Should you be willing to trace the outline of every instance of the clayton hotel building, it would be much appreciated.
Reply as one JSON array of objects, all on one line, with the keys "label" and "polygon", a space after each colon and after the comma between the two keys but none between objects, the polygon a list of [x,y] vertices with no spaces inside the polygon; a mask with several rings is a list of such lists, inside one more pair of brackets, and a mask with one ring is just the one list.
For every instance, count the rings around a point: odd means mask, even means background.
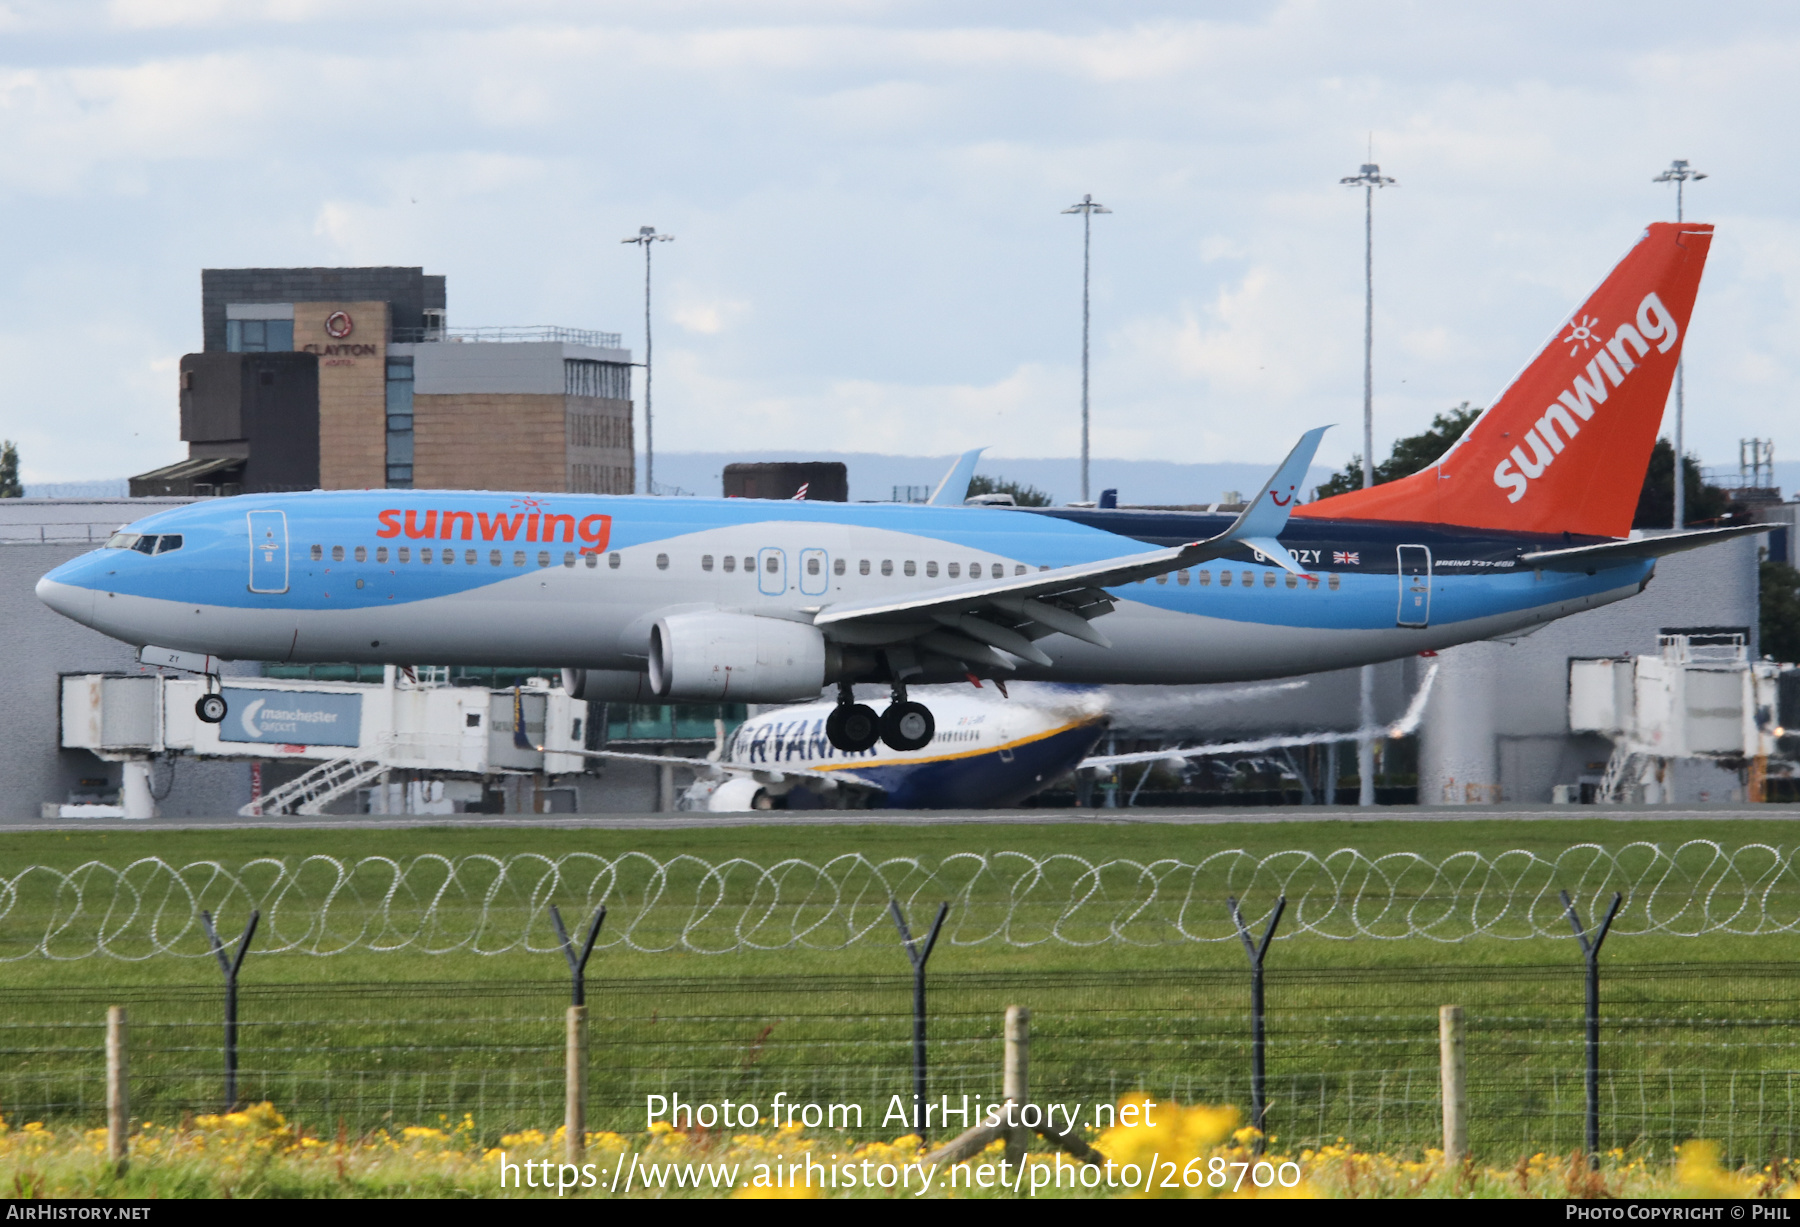
[{"label": "clayton hotel building", "polygon": [[445,278],[414,268],[208,269],[201,273],[202,348],[179,363],[180,430],[189,458],[130,480],[131,495],[216,495],[303,490],[395,487],[631,494],[635,487],[631,357],[616,334],[547,326],[455,329],[447,325]]}]

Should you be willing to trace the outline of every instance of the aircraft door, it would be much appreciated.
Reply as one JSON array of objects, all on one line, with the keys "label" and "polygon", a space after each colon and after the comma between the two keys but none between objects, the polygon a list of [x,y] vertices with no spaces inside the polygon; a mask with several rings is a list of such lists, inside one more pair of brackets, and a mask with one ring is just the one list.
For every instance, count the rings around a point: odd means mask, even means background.
[{"label": "aircraft door", "polygon": [[1421,545],[1399,545],[1398,550],[1398,570],[1399,598],[1397,614],[1397,626],[1422,629],[1429,625],[1431,574],[1431,556],[1428,548]]},{"label": "aircraft door", "polygon": [[287,592],[289,587],[289,562],[287,524],[284,511],[250,511],[247,515],[250,548],[248,589],[253,593],[279,594]]},{"label": "aircraft door", "polygon": [[785,563],[785,552],[779,548],[765,547],[757,553],[759,590],[762,594],[773,596],[786,595],[788,584]]},{"label": "aircraft door", "polygon": [[826,549],[810,548],[801,551],[799,558],[800,571],[799,586],[802,594],[815,596],[827,594],[830,585],[829,558]]}]

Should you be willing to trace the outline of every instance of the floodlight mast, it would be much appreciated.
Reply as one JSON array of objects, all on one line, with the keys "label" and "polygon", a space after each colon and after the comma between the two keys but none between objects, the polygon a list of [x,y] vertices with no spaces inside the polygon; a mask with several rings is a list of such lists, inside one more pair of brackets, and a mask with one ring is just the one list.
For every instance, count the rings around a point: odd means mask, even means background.
[{"label": "floodlight mast", "polygon": [[[1672,527],[1679,530],[1686,526],[1684,444],[1684,359],[1678,359],[1676,375],[1676,409],[1674,437],[1674,461],[1672,477],[1673,501]],[[1670,166],[1652,180],[1657,183],[1675,182],[1677,189],[1677,224],[1684,222],[1684,188],[1687,181],[1708,178],[1706,173],[1693,170],[1687,160],[1677,159],[1672,161]]]},{"label": "floodlight mast", "polygon": [[621,243],[642,245],[645,259],[645,423],[646,493],[656,494],[653,472],[654,458],[652,402],[651,267],[651,251],[653,243],[660,241],[673,241],[675,236],[668,234],[658,234],[652,226],[642,226],[637,236],[622,239]]},{"label": "floodlight mast", "polygon": [[[1375,189],[1395,184],[1395,179],[1381,175],[1379,166],[1371,161],[1361,165],[1358,175],[1341,178],[1340,184],[1365,187],[1365,320],[1363,414],[1363,489],[1374,486],[1372,411],[1372,200]],[[1359,807],[1375,805],[1373,741],[1365,734],[1358,738]],[[1360,672],[1360,727],[1366,730],[1374,726],[1374,665],[1364,665]],[[1335,800],[1336,780],[1327,785],[1331,800]]]},{"label": "floodlight mast", "polygon": [[1081,409],[1081,443],[1080,480],[1081,502],[1090,501],[1089,350],[1090,308],[1091,218],[1094,213],[1108,214],[1113,211],[1094,200],[1091,194],[1084,194],[1082,201],[1063,210],[1064,214],[1082,214],[1084,227],[1083,299]]}]

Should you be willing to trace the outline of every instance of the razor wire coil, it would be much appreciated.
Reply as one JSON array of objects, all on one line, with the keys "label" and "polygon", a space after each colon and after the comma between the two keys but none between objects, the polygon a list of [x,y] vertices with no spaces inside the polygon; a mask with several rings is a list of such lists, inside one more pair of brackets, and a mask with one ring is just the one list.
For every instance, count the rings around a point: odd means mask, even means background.
[{"label": "razor wire coil", "polygon": [[1590,922],[1615,890],[1624,896],[1615,935],[1780,935],[1800,930],[1800,849],[1691,840],[1669,850],[1650,842],[1573,845],[1550,857],[1526,850],[1452,853],[1436,860],[1417,853],[1220,851],[1196,860],[1092,860],[1071,854],[959,853],[937,860],[845,854],[816,863],[796,857],[765,865],[746,859],[657,858],[636,852],[610,857],[590,853],[340,858],[317,854],[294,860],[260,858],[232,868],[212,859],[177,865],[153,856],[118,867],[94,860],[67,871],[37,864],[0,878],[0,960],[105,957],[125,960],[210,955],[199,912],[218,915],[222,936],[254,908],[262,912],[256,950],[325,956],[353,951],[498,954],[557,950],[547,905],[572,913],[606,905],[610,914],[597,945],[650,953],[837,949],[888,936],[890,897],[912,912],[948,900],[952,908],[943,939],[957,946],[1136,946],[1237,940],[1224,899],[1239,898],[1247,925],[1260,926],[1278,895],[1289,901],[1278,939],[1467,941],[1573,937],[1559,895],[1566,889]]}]

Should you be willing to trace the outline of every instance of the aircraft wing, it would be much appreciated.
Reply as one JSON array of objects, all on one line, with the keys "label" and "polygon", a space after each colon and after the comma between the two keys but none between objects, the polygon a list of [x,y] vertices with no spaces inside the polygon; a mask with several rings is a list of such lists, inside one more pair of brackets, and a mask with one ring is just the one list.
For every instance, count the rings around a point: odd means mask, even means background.
[{"label": "aircraft wing", "polygon": [[1064,633],[1105,648],[1111,645],[1090,622],[1115,607],[1105,589],[1201,564],[1244,546],[1256,548],[1285,570],[1305,575],[1290,553],[1277,542],[1326,426],[1305,433],[1260,493],[1223,534],[1177,547],[936,589],[907,598],[840,603],[823,608],[813,622],[840,643],[893,647],[915,641],[920,648],[965,662],[1010,670],[1015,664],[1001,652],[1046,666],[1054,663],[1033,641],[1054,633]]},{"label": "aircraft wing", "polygon": [[1520,563],[1531,567],[1558,570],[1587,570],[1599,566],[1681,552],[1739,536],[1771,531],[1780,525],[1768,524],[1750,524],[1707,529],[1659,532],[1637,538],[1532,552],[1520,556]]},{"label": "aircraft wing", "polygon": [[1435,660],[1429,667],[1417,691],[1400,719],[1391,725],[1373,726],[1351,731],[1322,731],[1313,733],[1282,735],[1252,740],[1090,757],[1083,760],[1076,768],[1106,770],[1125,765],[1163,761],[1180,763],[1189,758],[1228,754],[1244,754],[1276,749],[1359,740],[1409,736],[1416,730],[1422,718],[1439,667]]}]

